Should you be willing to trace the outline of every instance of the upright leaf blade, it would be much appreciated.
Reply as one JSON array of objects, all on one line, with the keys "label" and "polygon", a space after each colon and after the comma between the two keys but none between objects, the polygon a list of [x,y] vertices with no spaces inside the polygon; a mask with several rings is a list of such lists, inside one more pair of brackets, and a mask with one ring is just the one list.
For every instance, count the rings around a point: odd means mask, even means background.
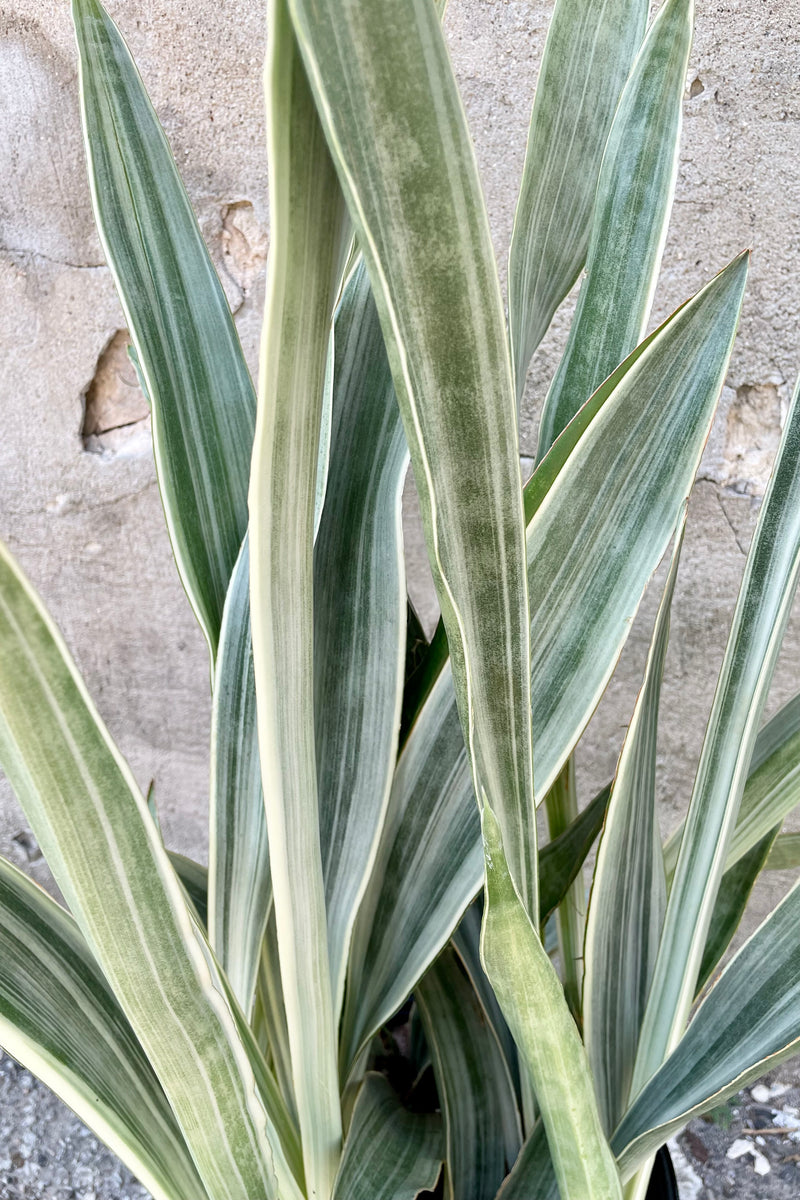
[{"label": "upright leaf blade", "polygon": [[0,858],[0,1044],[52,1089],[122,1160],[158,1200],[198,1200],[204,1189],[163,1091],[139,1043],[71,917],[43,891],[9,863]]},{"label": "upright leaf blade", "polygon": [[272,899],[267,831],[258,747],[255,684],[250,625],[249,576],[249,544],[246,538],[234,569],[223,615],[212,711],[209,879],[209,939],[245,1014],[251,1014],[262,943]]},{"label": "upright leaf blade", "polygon": [[98,0],[71,0],[80,56],[81,103],[95,215],[108,262],[112,269],[151,406],[154,449],[160,487],[173,550],[186,592],[215,656],[228,582],[247,527],[247,487],[255,414],[255,396],[229,309],[165,138],[123,39]]},{"label": "upright leaf blade", "polygon": [[594,872],[586,935],[584,1010],[584,1036],[605,1130],[613,1132],[627,1104],[641,1025],[661,933],[666,902],[666,884],[656,808],[656,750],[661,681],[668,642],[671,604],[677,573],[685,519],[683,514],[646,664],[644,679],[622,749]]},{"label": "upright leaf blade", "polygon": [[409,456],[369,283],[363,264],[357,268],[343,296],[336,319],[330,472],[325,505],[314,554],[314,707],[321,838],[335,1020],[341,1008],[352,927],[365,888],[387,806],[396,756],[405,661],[406,595],[401,522],[402,488]]},{"label": "upright leaf blade", "polygon": [[499,282],[473,150],[434,4],[412,0],[382,0],[344,6],[332,0],[289,0],[295,27],[370,276],[410,448],[432,569],[449,641],[457,698],[479,801],[497,807],[512,869],[532,913],[536,908],[536,863],[529,703],[529,629],[515,405]]},{"label": "upright leaf blade", "polygon": [[296,1103],[309,1193],[318,1200],[329,1200],[340,1152],[342,1135],[318,807],[314,731],[313,656],[313,546],[317,472],[329,333],[342,260],[348,241],[342,197],[314,106],[284,0],[271,0],[268,11],[267,116],[272,234],[261,357],[258,411],[250,489],[251,615],[259,743],[280,965]]},{"label": "upright leaf blade", "polygon": [[0,554],[0,758],[56,880],[88,944],[160,1080],[211,1200],[252,1200],[253,1196],[298,1198],[299,1192],[258,1089],[236,1017],[227,1000],[224,981],[182,890],[143,797],[95,711],[63,643],[23,576],[3,548]]},{"label": "upright leaf blade", "polygon": [[557,0],[551,20],[534,100],[521,187],[517,205],[509,259],[509,319],[518,398],[522,395],[529,363],[556,310],[579,275],[588,249],[601,161],[617,103],[644,34],[648,5],[644,0]]},{"label": "upright leaf blade", "polygon": [[519,1150],[521,1138],[517,1105],[513,1084],[497,1038],[455,950],[448,946],[414,989],[433,1059],[444,1124],[446,1151],[445,1195],[451,1200],[492,1200]]},{"label": "upright leaf blade", "polygon": [[486,901],[481,948],[485,968],[530,1075],[547,1134],[548,1143],[562,1200],[623,1200],[617,1169],[602,1129],[586,1055],[576,1025],[570,1015],[558,977],[514,887],[505,862],[500,831],[488,806],[482,818],[486,868]]},{"label": "upright leaf blade", "polygon": [[670,896],[643,1029],[634,1085],[638,1091],[677,1043],[689,1013],[713,908],[755,741],[756,734],[800,570],[800,386],[794,396],[748,557],[700,760]]},{"label": "upright leaf blade", "polygon": [[693,23],[693,0],[668,0],[658,12],[640,50],[614,116],[599,175],[592,232],[583,281],[567,345],[545,401],[540,424],[538,454],[540,460],[584,401],[644,337],[667,231],[678,164],[682,102]]}]

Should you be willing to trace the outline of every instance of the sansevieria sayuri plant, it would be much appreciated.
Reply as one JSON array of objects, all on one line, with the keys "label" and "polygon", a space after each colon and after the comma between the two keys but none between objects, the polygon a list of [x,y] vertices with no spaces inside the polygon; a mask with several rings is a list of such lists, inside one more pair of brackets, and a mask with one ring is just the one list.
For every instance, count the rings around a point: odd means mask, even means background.
[{"label": "sansevieria sayuri plant", "polygon": [[[510,252],[507,321],[470,137],[433,0],[269,0],[266,71],[271,239],[259,381],[251,383],[227,305],[163,134],[121,35],[97,0],[73,0],[89,173],[97,221],[131,334],[133,357],[150,404],[157,473],[176,565],[211,652],[212,704],[209,870],[171,853],[43,606],[8,553],[0,553],[0,757],[67,905],[65,910],[7,862],[0,862],[0,1043],[68,1103],[160,1200],[408,1200],[428,1190],[453,1200],[639,1200],[675,1194],[660,1146],[683,1124],[789,1054],[800,1044],[800,888],[795,888],[720,973],[719,965],[761,869],[797,860],[797,845],[777,832],[800,797],[800,697],[758,729],[800,562],[800,407],[793,401],[753,540],[684,826],[662,846],[654,803],[659,692],[687,503],[727,368],[746,281],[744,253],[645,338],[673,195],[693,0],[666,0],[647,29],[648,0],[557,0],[537,88]],[[666,552],[671,559],[642,684],[612,783],[579,813],[572,753],[614,669],[647,583]],[[579,274],[584,273],[568,343],[544,404],[536,471],[522,487],[516,413],[532,354]],[[429,643],[407,601],[399,501],[410,455],[442,619]],[[587,908],[584,862],[599,834]],[[536,805],[544,807],[548,839],[538,842]]]}]

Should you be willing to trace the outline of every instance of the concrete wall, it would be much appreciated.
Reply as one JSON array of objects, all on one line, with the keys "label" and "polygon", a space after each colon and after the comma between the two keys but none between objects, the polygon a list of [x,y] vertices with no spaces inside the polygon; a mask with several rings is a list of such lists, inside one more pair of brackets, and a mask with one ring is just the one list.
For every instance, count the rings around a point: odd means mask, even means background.
[{"label": "concrete wall", "polygon": [[[80,139],[75,56],[67,8],[44,0],[7,0],[0,18],[0,320],[3,432],[0,444],[0,531],[42,592],[73,650],[101,711],[143,786],[153,779],[169,844],[201,857],[204,853],[209,707],[207,658],[171,561],[151,459],[146,415],[124,359],[123,317],[94,231]],[[653,320],[660,320],[746,245],[755,250],[745,312],[718,420],[697,486],[678,588],[664,695],[659,789],[667,826],[686,799],[747,547],[800,357],[797,328],[800,311],[800,0],[699,0],[696,39],[687,83],[680,180]],[[112,0],[108,6],[124,30],[165,127],[230,298],[248,358],[255,361],[268,223],[260,73],[263,39],[262,5],[249,0],[223,6],[200,0]],[[551,4],[536,0],[451,0],[446,29],[478,149],[499,261],[503,274],[530,107]],[[610,777],[640,677],[654,604],[649,596],[618,675],[592,724],[579,764],[584,793]],[[522,450],[532,455],[539,409],[569,322],[568,302],[533,364],[523,409]],[[0,794],[0,851],[43,878],[23,818],[6,788]],[[799,689],[800,621],[793,619],[782,657],[771,705]],[[431,616],[420,547],[411,545],[415,591]]]}]

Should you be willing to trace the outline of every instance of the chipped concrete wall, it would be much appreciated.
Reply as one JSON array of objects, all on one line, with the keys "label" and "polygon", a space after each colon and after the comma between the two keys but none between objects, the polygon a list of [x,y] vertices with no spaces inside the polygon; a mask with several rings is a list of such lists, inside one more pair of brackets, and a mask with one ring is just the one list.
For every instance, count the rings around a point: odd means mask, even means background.
[{"label": "chipped concrete wall", "polygon": [[[4,438],[0,442],[0,530],[42,592],[67,637],[102,712],[144,787],[153,779],[169,842],[191,853],[203,855],[209,710],[206,654],[171,563],[150,454],[146,414],[125,354],[124,322],[93,226],[80,142],[74,51],[66,6],[43,0],[7,0],[0,17],[0,328]],[[667,825],[686,798],[748,544],[800,357],[797,328],[800,311],[800,0],[699,0],[696,38],[687,85],[680,181],[653,320],[660,320],[745,245],[755,248],[743,323],[717,422],[698,481],[678,588],[663,705],[660,790]],[[255,362],[268,225],[260,73],[263,27],[262,4],[249,0],[223,6],[200,0],[111,0],[108,7],[122,25],[167,131],[231,302],[248,359]],[[450,0],[447,30],[478,150],[502,274],[523,156],[529,110],[551,4],[542,0]],[[610,776],[638,684],[656,597],[648,596],[617,677],[591,726],[579,766],[585,794]],[[572,304],[567,302],[534,362],[524,403],[521,450],[533,454],[538,413],[563,340]],[[16,805],[5,790],[0,801],[0,849],[41,876],[42,868]],[[799,687],[800,621],[793,619],[781,660],[772,705]],[[422,552],[416,540],[409,548],[416,592],[430,616]]]}]

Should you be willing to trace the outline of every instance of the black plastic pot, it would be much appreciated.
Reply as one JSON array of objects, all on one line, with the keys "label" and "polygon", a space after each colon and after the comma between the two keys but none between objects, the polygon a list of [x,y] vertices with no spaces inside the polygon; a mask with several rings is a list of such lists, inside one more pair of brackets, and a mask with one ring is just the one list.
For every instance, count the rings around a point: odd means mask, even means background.
[{"label": "black plastic pot", "polygon": [[676,1176],[669,1151],[666,1145],[661,1147],[657,1154],[646,1196],[646,1200],[680,1200]]}]

